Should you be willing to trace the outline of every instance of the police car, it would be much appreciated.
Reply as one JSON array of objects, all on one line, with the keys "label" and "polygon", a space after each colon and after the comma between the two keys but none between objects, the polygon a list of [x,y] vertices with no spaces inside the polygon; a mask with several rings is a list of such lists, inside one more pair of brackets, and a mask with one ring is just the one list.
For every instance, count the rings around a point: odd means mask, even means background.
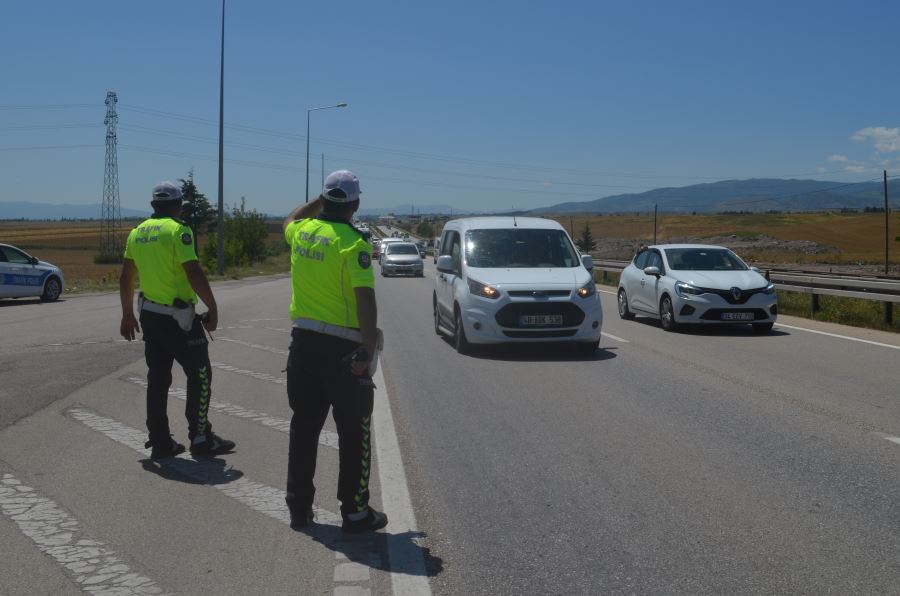
[{"label": "police car", "polygon": [[45,301],[56,301],[64,290],[64,277],[62,272],[58,267],[38,259],[13,246],[5,244],[0,244],[0,298],[39,297]]}]

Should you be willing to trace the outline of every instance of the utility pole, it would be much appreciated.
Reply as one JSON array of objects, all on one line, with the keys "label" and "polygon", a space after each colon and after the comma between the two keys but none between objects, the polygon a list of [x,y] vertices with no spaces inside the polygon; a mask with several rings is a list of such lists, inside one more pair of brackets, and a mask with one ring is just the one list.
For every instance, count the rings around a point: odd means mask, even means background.
[{"label": "utility pole", "polygon": [[654,230],[653,241],[655,245],[657,242],[657,216],[658,204],[654,204]]},{"label": "utility pole", "polygon": [[119,232],[121,221],[117,162],[117,114],[116,110],[117,96],[116,92],[110,91],[106,94],[105,104],[107,108],[104,123],[107,127],[106,138],[106,150],[101,225],[100,251],[101,259],[105,262],[117,262],[122,258],[123,248],[120,241]]},{"label": "utility pole", "polygon": [[[885,263],[884,270],[886,276],[889,271],[889,211],[888,188],[888,181],[886,169],[884,170],[884,200],[885,222]],[[891,325],[893,321],[893,303],[889,302],[884,302],[883,321],[886,325]]]},{"label": "utility pole", "polygon": [[218,210],[217,233],[217,274],[224,275],[224,212],[223,189],[223,135],[224,95],[224,48],[225,26],[225,0],[222,0],[221,41],[220,66],[220,103],[219,126],[219,142],[218,146],[219,152],[218,177]]}]

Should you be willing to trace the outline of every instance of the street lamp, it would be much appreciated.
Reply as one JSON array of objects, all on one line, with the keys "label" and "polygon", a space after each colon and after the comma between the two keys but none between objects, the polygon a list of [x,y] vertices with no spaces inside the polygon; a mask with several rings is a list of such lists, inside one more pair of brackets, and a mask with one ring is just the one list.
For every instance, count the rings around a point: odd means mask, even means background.
[{"label": "street lamp", "polygon": [[310,112],[315,111],[336,108],[342,108],[347,107],[348,103],[340,103],[335,105],[312,108],[307,110],[307,132],[306,161],[306,168],[305,201],[308,202],[309,193],[308,189],[309,179],[309,156],[310,134]]}]

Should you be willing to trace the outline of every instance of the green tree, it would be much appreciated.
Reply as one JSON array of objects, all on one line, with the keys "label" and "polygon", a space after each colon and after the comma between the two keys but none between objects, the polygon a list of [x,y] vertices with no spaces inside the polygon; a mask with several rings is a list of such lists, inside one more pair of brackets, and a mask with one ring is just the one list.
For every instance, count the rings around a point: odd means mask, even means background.
[{"label": "green tree", "polygon": [[[226,267],[250,265],[263,259],[267,256],[266,240],[268,235],[268,231],[264,216],[255,210],[246,209],[245,198],[241,197],[240,207],[232,207],[230,213],[226,212],[224,219],[224,258]],[[209,269],[213,269],[217,263],[217,235],[210,235],[209,241],[203,250],[203,262]]]},{"label": "green tree", "polygon": [[589,253],[596,248],[596,242],[593,237],[588,223],[585,223],[585,226],[580,235],[575,241],[577,248],[583,253]]},{"label": "green tree", "polygon": [[207,234],[213,229],[216,218],[217,210],[211,206],[205,195],[198,190],[194,180],[193,169],[190,169],[187,179],[180,179],[183,201],[182,220],[197,234]]},{"label": "green tree", "polygon": [[434,234],[434,229],[432,225],[428,221],[424,221],[419,223],[416,229],[416,234],[423,238],[431,238]]}]

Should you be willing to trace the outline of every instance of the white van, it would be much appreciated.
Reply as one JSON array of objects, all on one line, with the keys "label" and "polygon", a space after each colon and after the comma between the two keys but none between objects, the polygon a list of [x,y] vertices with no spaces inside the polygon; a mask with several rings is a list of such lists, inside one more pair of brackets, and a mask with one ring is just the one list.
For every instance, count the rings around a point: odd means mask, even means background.
[{"label": "white van", "polygon": [[599,347],[602,323],[602,311],[592,274],[593,264],[590,255],[581,256],[564,228],[556,222],[548,219],[505,216],[501,217],[477,217],[451,220],[445,224],[441,238],[433,298],[434,331],[452,336],[458,352],[465,353],[471,345],[512,342],[575,342],[580,351],[591,354]]}]

